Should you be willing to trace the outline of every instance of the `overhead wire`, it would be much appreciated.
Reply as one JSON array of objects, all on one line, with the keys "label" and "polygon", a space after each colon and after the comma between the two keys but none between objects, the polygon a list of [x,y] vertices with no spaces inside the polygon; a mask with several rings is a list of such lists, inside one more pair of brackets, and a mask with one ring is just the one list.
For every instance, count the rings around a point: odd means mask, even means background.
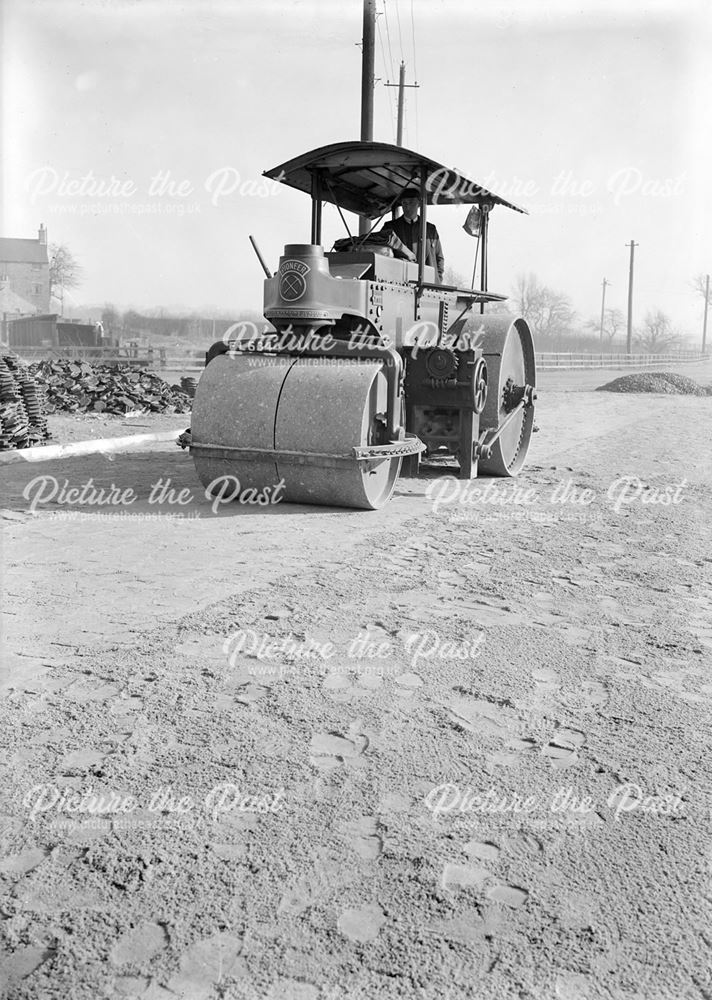
[{"label": "overhead wire", "polygon": [[402,34],[400,17],[399,13],[398,0],[395,0],[396,15],[397,19],[400,48],[401,61],[404,61],[404,56]]},{"label": "overhead wire", "polygon": [[393,59],[388,21],[387,3],[386,0],[383,0],[384,4],[384,14],[386,29],[387,42],[389,54],[389,64],[391,68],[391,71],[393,71]]},{"label": "overhead wire", "polygon": [[[414,9],[414,0],[411,0],[411,19],[412,35],[413,57],[414,82],[417,86],[418,80],[415,32]],[[416,85],[415,92],[415,131],[416,141],[415,145],[417,150],[419,147],[419,131],[418,108],[418,89]]]},{"label": "overhead wire", "polygon": [[417,84],[417,69],[416,48],[415,33],[414,10],[414,0],[411,0],[411,19],[412,35],[413,57],[413,64],[415,81]]},{"label": "overhead wire", "polygon": [[[403,44],[400,18],[398,4],[398,0],[395,0],[395,6],[398,29],[399,42],[400,48],[400,58],[402,64],[405,60],[404,59]],[[407,138],[407,123],[405,93],[403,94],[403,142],[407,147],[409,144]]]},{"label": "overhead wire", "polygon": [[[387,82],[391,82],[392,76],[392,64],[390,73],[386,59],[379,19],[380,15],[377,12],[376,21],[376,25],[378,34],[385,74]],[[393,97],[390,87],[386,87],[390,109],[391,126],[393,132],[394,144],[397,138],[396,129],[396,119],[397,117],[393,102]]]},{"label": "overhead wire", "polygon": [[[396,80],[388,15],[388,0],[383,0],[383,10],[386,32],[386,38],[389,57],[388,65],[392,79]],[[410,12],[412,45],[414,80],[414,84],[418,83],[416,37],[415,33],[414,0],[410,1]],[[398,0],[394,0],[396,13],[401,62],[405,62],[402,28],[399,9]],[[419,112],[417,86],[415,89],[415,128],[415,145],[418,149],[419,141]],[[407,146],[406,136],[408,132],[408,122],[404,106],[404,140]],[[379,36],[384,64],[386,63],[385,52],[379,24]]]},{"label": "overhead wire", "polygon": [[[395,4],[399,38],[400,48],[401,62],[405,64],[405,57],[403,45],[403,41],[400,16],[399,11],[398,0],[395,0]],[[404,141],[406,146],[410,145],[407,139],[408,131],[408,122],[406,114],[406,102],[405,95],[404,93],[403,123]]]}]

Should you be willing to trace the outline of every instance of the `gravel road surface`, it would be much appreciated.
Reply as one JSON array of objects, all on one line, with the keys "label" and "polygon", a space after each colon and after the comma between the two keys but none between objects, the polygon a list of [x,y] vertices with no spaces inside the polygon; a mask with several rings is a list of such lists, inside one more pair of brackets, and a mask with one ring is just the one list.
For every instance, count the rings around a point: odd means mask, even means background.
[{"label": "gravel road surface", "polygon": [[2,858],[2,971],[11,1000],[213,1000],[505,1000],[688,1000],[710,997],[710,727],[712,638],[710,476],[712,398],[595,394],[610,372],[545,375],[528,463],[520,479],[463,483],[433,475],[399,482],[393,502],[374,514],[304,506],[233,504],[210,509],[186,454],[176,450],[8,466],[3,471],[4,648]]}]

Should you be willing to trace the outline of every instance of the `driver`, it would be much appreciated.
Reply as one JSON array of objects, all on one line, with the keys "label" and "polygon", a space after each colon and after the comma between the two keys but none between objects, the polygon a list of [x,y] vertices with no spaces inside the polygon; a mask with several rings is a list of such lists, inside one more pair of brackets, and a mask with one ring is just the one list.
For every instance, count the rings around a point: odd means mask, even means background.
[{"label": "driver", "polygon": [[[401,194],[400,203],[403,209],[403,215],[395,220],[384,223],[380,232],[394,232],[405,246],[410,249],[418,258],[420,238],[420,219],[419,215],[420,197],[419,191],[415,188],[408,188]],[[426,251],[425,264],[435,268],[438,282],[442,284],[444,269],[444,258],[439,236],[436,228],[432,223],[426,222]]]}]

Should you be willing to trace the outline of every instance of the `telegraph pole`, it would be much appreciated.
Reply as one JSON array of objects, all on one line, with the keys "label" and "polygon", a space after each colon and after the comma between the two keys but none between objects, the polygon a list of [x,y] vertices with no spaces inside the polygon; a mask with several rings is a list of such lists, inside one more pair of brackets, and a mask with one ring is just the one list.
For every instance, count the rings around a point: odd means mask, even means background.
[{"label": "telegraph pole", "polygon": [[400,65],[399,84],[386,83],[385,86],[390,87],[398,86],[398,107],[397,130],[397,138],[396,143],[399,147],[403,145],[404,100],[405,96],[404,91],[406,87],[416,89],[420,86],[416,83],[409,85],[405,84],[405,74],[406,70],[405,63],[402,61]]},{"label": "telegraph pole", "polygon": [[629,283],[628,292],[628,306],[627,329],[627,346],[626,350],[628,355],[632,353],[632,326],[633,304],[633,288],[634,266],[634,248],[640,244],[636,244],[632,239],[630,244],[625,244],[630,247]]},{"label": "telegraph pole", "polygon": [[400,148],[403,144],[403,128],[404,106],[405,72],[405,64],[402,60],[400,67],[399,79],[398,102],[397,137],[397,144]]},{"label": "telegraph pole", "polygon": [[[361,141],[369,142],[373,140],[374,85],[375,67],[375,0],[364,0],[363,7],[362,66],[361,113]],[[361,216],[359,220],[359,235],[366,235],[370,229],[368,220]]]},{"label": "telegraph pole", "polygon": [[605,303],[606,287],[610,284],[604,276],[602,284],[602,303],[601,308],[600,331],[600,341],[602,345],[603,339],[604,317],[605,307]]},{"label": "telegraph pole", "polygon": [[705,297],[702,342],[702,353],[704,354],[705,350],[708,312],[710,289],[710,275],[706,274]]}]

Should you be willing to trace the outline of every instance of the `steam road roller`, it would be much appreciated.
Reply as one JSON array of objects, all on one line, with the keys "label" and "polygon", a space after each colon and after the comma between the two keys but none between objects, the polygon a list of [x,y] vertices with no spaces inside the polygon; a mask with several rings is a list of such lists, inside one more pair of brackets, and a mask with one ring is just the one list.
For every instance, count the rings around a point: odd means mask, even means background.
[{"label": "steam road roller", "polygon": [[[535,363],[531,332],[523,319],[485,309],[507,297],[487,291],[487,239],[490,213],[497,206],[524,211],[461,174],[406,148],[375,142],[347,142],[320,147],[265,172],[265,176],[308,194],[311,200],[310,242],[287,244],[273,275],[253,242],[264,271],[264,315],[269,324],[258,336],[249,324],[236,324],[210,352],[194,398],[190,446],[199,479],[212,495],[229,481],[253,492],[281,482],[281,498],[293,502],[376,510],[390,499],[399,475],[417,476],[421,463],[444,456],[459,465],[459,477],[516,476],[525,461],[534,419]],[[419,195],[420,248],[426,247],[427,208],[434,204],[470,206],[466,229],[478,238],[479,289],[442,284],[423,252],[409,250],[381,220],[393,217],[404,191],[415,188]],[[322,247],[323,205],[335,205],[348,234],[327,253]],[[359,215],[366,233],[351,235],[344,212]]]}]

